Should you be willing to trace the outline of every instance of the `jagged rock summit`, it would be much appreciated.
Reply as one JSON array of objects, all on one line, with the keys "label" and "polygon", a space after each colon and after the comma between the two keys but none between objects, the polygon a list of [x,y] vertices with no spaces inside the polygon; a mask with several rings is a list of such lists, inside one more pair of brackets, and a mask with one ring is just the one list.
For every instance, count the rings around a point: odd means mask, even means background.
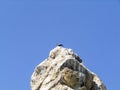
[{"label": "jagged rock summit", "polygon": [[37,66],[36,67],[31,77],[31,90],[107,90],[105,86],[96,74],[95,74],[86,68],[79,56],[71,49],[68,49],[61,46],[57,46],[57,47],[50,51],[49,57]]}]

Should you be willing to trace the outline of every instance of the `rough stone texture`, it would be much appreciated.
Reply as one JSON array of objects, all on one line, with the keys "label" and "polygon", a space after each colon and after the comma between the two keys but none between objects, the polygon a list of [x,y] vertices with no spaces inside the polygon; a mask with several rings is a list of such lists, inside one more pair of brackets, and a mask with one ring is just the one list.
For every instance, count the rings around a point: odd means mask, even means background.
[{"label": "rough stone texture", "polygon": [[71,49],[64,48],[61,46],[57,46],[57,47],[50,51],[49,57],[44,61],[37,66],[36,67],[31,77],[31,90],[106,90],[106,88],[105,86],[96,74],[95,74],[89,70],[83,65],[82,61],[78,55]]}]

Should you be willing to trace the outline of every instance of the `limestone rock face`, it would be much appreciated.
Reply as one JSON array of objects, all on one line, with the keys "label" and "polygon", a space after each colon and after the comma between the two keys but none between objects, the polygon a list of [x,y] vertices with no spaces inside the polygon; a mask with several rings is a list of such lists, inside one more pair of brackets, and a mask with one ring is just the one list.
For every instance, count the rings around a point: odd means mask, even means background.
[{"label": "limestone rock face", "polygon": [[89,70],[83,65],[82,61],[78,55],[74,52],[73,51],[72,49],[68,49],[61,46],[57,46],[57,47],[50,51],[49,57],[37,66],[36,67],[31,77],[31,90],[107,90],[105,86],[96,74],[95,74]]}]

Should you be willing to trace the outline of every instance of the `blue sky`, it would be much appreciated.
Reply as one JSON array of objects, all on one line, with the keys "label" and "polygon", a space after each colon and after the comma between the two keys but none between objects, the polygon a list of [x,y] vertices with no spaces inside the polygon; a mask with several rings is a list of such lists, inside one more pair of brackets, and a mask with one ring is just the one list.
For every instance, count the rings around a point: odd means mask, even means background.
[{"label": "blue sky", "polygon": [[44,0],[0,0],[0,73],[0,85],[1,85],[0,89],[5,90],[30,90],[30,78],[36,65],[37,65],[49,56],[49,51],[55,47],[57,43],[63,43],[66,48],[72,48],[76,53],[80,55],[83,60],[83,62],[89,69],[97,74],[107,86],[108,90],[119,90],[120,72],[119,70],[120,66],[120,9],[120,0],[110,0],[112,1],[104,0],[99,1],[97,0],[88,1],[84,0],[53,0],[50,1]]}]

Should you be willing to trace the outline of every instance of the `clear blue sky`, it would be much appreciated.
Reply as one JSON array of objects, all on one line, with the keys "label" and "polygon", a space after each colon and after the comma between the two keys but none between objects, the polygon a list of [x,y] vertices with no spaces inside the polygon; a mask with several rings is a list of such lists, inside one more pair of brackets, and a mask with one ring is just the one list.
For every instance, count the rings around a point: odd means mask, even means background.
[{"label": "clear blue sky", "polygon": [[71,48],[80,55],[83,60],[84,64],[92,71],[96,73],[103,81],[106,85],[109,90],[119,90],[120,72],[120,15],[120,0],[99,0],[101,1],[95,0],[90,1],[76,0],[48,0],[50,1],[44,0],[0,0],[0,86],[0,90],[30,90],[30,78],[36,65],[37,65],[49,56],[49,51],[55,47],[57,42],[63,43],[66,48]]}]

